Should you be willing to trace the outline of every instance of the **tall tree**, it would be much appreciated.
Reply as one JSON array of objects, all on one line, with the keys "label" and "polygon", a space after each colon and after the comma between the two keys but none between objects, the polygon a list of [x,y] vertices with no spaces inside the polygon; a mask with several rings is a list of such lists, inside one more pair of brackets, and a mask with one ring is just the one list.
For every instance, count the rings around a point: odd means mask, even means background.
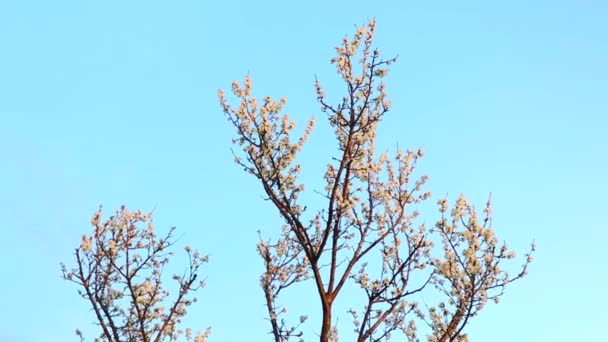
[{"label": "tall tree", "polygon": [[[93,234],[83,235],[81,243],[74,251],[76,266],[69,271],[65,264],[61,264],[64,279],[79,285],[79,294],[90,303],[92,310],[101,329],[101,334],[95,341],[119,342],[124,341],[156,342],[177,340],[183,334],[187,341],[204,342],[209,334],[209,330],[195,334],[189,329],[182,330],[177,327],[187,313],[186,308],[195,302],[193,292],[204,286],[204,281],[197,276],[201,265],[207,262],[208,258],[189,247],[184,248],[189,260],[184,273],[173,275],[173,300],[169,289],[163,285],[163,271],[173,254],[170,250],[174,243],[173,237],[174,227],[163,237],[156,236],[151,213],[144,214],[140,211],[129,211],[123,206],[113,215],[103,222],[101,207],[92,217]],[[78,330],[75,332],[84,340],[83,333]]]},{"label": "tall tree", "polygon": [[[275,342],[303,336],[298,326],[307,318],[303,316],[294,324],[288,324],[284,316],[286,311],[277,305],[277,298],[285,288],[312,278],[320,303],[321,321],[320,342],[338,341],[338,328],[332,318],[335,302],[348,283],[360,288],[363,307],[350,309],[357,341],[384,341],[400,330],[410,342],[419,340],[416,322],[428,325],[428,341],[466,341],[464,327],[484,306],[488,300],[498,300],[507,284],[525,275],[534,247],[526,255],[521,271],[512,277],[501,268],[504,261],[516,255],[498,241],[491,227],[491,205],[489,201],[480,216],[462,195],[449,210],[446,198],[438,200],[440,217],[432,228],[418,223],[419,204],[432,196],[423,188],[428,178],[425,174],[417,178],[414,172],[424,150],[408,151],[397,150],[394,156],[376,152],[376,127],[391,107],[382,81],[395,59],[382,59],[379,51],[373,47],[375,24],[373,20],[358,28],[352,38],[346,37],[336,49],[337,54],[331,61],[346,86],[346,93],[337,104],[331,104],[319,81],[315,82],[317,99],[333,130],[337,141],[337,155],[328,163],[323,179],[325,187],[317,191],[325,200],[325,207],[310,214],[299,198],[305,187],[299,180],[301,166],[295,160],[312,132],[315,118],[309,120],[301,136],[294,139],[295,122],[282,112],[286,100],[266,97],[260,102],[252,94],[252,80],[248,74],[243,85],[233,81],[232,92],[239,102],[238,106],[232,107],[221,89],[218,94],[221,106],[228,120],[237,129],[233,143],[243,148],[235,157],[235,162],[260,182],[268,199],[286,223],[276,241],[260,239],[258,250],[266,269],[260,278]],[[437,299],[435,303],[421,305],[415,298],[423,291],[434,291],[431,297]]]}]

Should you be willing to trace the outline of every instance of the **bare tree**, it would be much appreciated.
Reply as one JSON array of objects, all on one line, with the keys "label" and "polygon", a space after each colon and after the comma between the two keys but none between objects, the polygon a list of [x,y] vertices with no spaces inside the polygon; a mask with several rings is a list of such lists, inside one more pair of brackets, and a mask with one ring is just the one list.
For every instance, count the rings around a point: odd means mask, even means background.
[{"label": "bare tree", "polygon": [[[286,101],[265,97],[260,103],[252,94],[252,82],[249,74],[242,85],[235,81],[231,91],[240,103],[237,107],[230,106],[222,89],[218,93],[221,106],[228,120],[237,129],[233,143],[243,148],[235,157],[236,163],[259,180],[269,201],[276,207],[286,224],[276,242],[261,239],[258,248],[266,269],[261,280],[275,342],[303,336],[296,328],[306,319],[303,315],[295,325],[288,325],[283,317],[285,310],[277,306],[276,299],[282,290],[307,279],[314,281],[321,308],[322,319],[319,334],[321,342],[338,341],[338,329],[332,318],[335,301],[347,284],[358,286],[362,292],[363,307],[351,310],[357,342],[388,340],[394,332],[401,332],[410,341],[419,341],[416,322],[427,322],[428,341],[466,341],[464,327],[489,299],[497,301],[507,284],[525,275],[533,245],[519,274],[511,277],[501,268],[503,260],[515,256],[504,244],[499,246],[491,226],[489,202],[485,210],[485,218],[479,223],[475,209],[461,196],[449,212],[446,198],[439,201],[440,218],[433,228],[418,223],[419,211],[415,208],[432,195],[423,189],[427,175],[416,177],[414,170],[424,151],[397,151],[392,158],[386,153],[376,153],[376,127],[391,107],[382,80],[388,73],[388,68],[396,59],[382,59],[378,50],[373,47],[375,23],[372,19],[366,26],[358,27],[353,38],[346,37],[336,49],[337,55],[331,60],[346,86],[346,94],[335,106],[330,103],[319,81],[315,82],[317,99],[335,133],[338,154],[328,163],[324,177],[325,188],[318,192],[326,201],[326,207],[309,214],[299,198],[305,186],[297,180],[302,167],[294,161],[313,130],[315,119],[310,119],[300,138],[293,139],[294,122],[282,111]],[[423,307],[414,298],[424,290],[440,300],[434,305]],[[439,245],[443,247],[443,254],[437,250]]]},{"label": "bare tree", "polygon": [[[92,216],[93,234],[83,235],[81,245],[75,249],[76,266],[70,270],[62,263],[63,278],[78,285],[80,295],[89,302],[101,329],[101,334],[95,341],[119,342],[124,341],[156,342],[177,340],[183,334],[187,341],[204,342],[209,334],[209,329],[194,335],[190,329],[181,330],[177,327],[187,313],[186,308],[197,301],[192,295],[194,291],[204,286],[204,281],[198,278],[199,267],[209,259],[189,247],[184,248],[188,258],[188,263],[184,273],[173,275],[175,294],[170,301],[170,290],[163,286],[163,271],[173,253],[169,251],[175,242],[173,239],[174,227],[165,236],[160,238],[155,233],[151,213],[145,214],[140,211],[129,211],[123,206],[114,215],[102,222],[102,207]],[[77,329],[76,333],[84,340],[83,334]]]}]

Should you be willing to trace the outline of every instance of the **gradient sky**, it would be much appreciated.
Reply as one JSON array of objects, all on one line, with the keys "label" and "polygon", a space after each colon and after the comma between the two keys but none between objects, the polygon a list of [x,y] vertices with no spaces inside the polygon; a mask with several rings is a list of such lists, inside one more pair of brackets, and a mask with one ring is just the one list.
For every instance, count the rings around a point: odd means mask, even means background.
[{"label": "gradient sky", "polygon": [[[216,90],[251,72],[255,94],[289,98],[287,110],[300,123],[314,115],[320,123],[302,157],[308,188],[321,188],[321,173],[334,140],[315,100],[313,84],[315,75],[322,81],[329,96],[342,97],[342,88],[329,61],[341,38],[374,16],[377,20],[377,45],[386,56],[400,55],[386,82],[393,107],[379,130],[379,149],[424,147],[426,154],[418,167],[432,177],[427,187],[435,193],[433,200],[447,193],[453,200],[461,191],[480,206],[492,192],[496,231],[516,249],[523,251],[534,238],[539,247],[528,277],[508,288],[500,305],[490,305],[468,328],[472,341],[601,341],[608,323],[606,248],[608,228],[605,224],[608,164],[608,7],[604,1],[299,1],[54,1],[0,0],[0,333],[0,342],[75,341],[74,328],[90,331],[93,317],[73,285],[60,279],[59,261],[70,262],[81,235],[90,231],[89,218],[101,203],[109,213],[123,203],[132,209],[155,210],[156,227],[177,226],[181,240],[212,256],[206,269],[207,285],[187,320],[190,326],[213,327],[212,341],[269,341],[258,277],[262,266],[255,253],[258,228],[270,233],[279,230],[280,221],[270,204],[262,200],[261,187],[235,165],[229,148],[232,131],[217,104]],[[316,298],[299,297],[289,305],[296,318],[306,307],[316,307]],[[315,340],[316,325],[305,328],[309,340]],[[438,217],[435,211],[423,213],[429,223]],[[349,328],[348,315],[343,312],[336,315]]]}]

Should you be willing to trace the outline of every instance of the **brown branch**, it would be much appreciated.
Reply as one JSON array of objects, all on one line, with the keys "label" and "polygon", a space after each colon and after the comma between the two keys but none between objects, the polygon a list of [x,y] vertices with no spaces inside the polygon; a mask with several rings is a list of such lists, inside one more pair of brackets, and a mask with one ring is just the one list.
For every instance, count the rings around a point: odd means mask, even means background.
[{"label": "brown branch", "polygon": [[110,329],[106,324],[100,311],[100,309],[97,304],[96,298],[92,292],[89,284],[89,280],[91,276],[90,272],[88,276],[85,276],[82,266],[82,261],[80,257],[79,248],[75,250],[80,280],[81,279],[83,287],[95,314],[101,327],[105,337],[108,338],[109,342],[112,342],[112,338],[114,338],[114,341],[119,342],[119,337],[116,331],[112,325]]}]

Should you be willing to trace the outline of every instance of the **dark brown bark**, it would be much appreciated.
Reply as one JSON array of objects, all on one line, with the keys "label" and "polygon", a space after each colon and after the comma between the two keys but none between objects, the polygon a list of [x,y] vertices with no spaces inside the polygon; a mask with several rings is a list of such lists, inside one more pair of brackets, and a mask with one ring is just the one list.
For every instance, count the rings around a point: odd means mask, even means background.
[{"label": "dark brown bark", "polygon": [[332,328],[331,324],[332,320],[332,302],[326,298],[322,298],[322,310],[323,308],[322,327],[320,337],[320,342],[328,342],[330,337]]}]

